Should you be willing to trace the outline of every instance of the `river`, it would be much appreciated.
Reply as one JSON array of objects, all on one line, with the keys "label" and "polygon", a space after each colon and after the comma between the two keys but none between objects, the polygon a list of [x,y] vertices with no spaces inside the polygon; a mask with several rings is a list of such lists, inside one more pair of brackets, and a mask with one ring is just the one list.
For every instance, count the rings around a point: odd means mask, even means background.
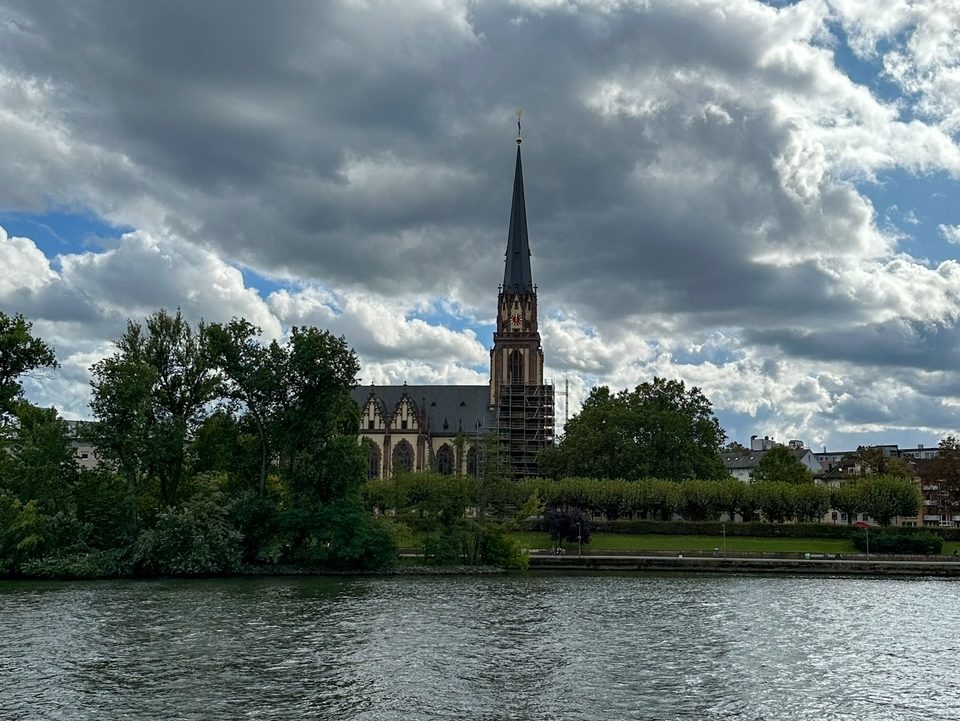
[{"label": "river", "polygon": [[368,720],[422,719],[615,721],[619,719],[960,719],[960,582],[943,580],[762,577],[727,575],[530,575],[497,576],[233,579],[55,583],[0,581],[0,719],[165,719],[293,719]]}]

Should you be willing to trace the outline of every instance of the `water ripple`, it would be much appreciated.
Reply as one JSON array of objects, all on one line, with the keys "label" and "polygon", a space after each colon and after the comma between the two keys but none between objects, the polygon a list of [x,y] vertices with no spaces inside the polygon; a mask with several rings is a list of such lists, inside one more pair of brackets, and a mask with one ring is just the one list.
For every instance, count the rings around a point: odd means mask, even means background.
[{"label": "water ripple", "polygon": [[287,578],[188,582],[0,583],[0,719],[345,719],[358,721],[452,719],[510,720],[703,719],[755,721],[806,719],[960,719],[959,672],[955,664],[960,646],[952,625],[960,610],[956,582],[935,580],[885,580],[728,576],[607,575],[321,579]]}]

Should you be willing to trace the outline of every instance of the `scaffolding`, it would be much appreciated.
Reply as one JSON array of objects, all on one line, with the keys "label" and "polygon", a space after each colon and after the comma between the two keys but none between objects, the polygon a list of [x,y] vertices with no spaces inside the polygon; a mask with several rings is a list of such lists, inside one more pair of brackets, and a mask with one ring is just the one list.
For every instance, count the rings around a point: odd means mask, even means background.
[{"label": "scaffolding", "polygon": [[505,384],[500,386],[497,406],[496,429],[504,444],[504,450],[512,477],[517,479],[540,476],[537,454],[547,446],[552,446],[554,441],[554,394],[552,385]]}]

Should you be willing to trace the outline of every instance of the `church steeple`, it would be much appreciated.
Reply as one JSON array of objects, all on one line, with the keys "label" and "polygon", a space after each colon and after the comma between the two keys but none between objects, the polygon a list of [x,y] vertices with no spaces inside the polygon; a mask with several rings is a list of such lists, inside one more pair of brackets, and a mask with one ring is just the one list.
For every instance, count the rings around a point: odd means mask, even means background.
[{"label": "church steeple", "polygon": [[499,407],[503,388],[539,387],[543,385],[543,356],[538,329],[537,306],[537,290],[533,284],[531,270],[531,256],[528,238],[520,146],[521,140],[518,121],[517,153],[503,283],[499,291],[497,323],[491,355],[491,407]]},{"label": "church steeple", "polygon": [[506,254],[503,288],[504,292],[523,293],[532,293],[533,289],[526,215],[520,145],[521,140],[518,135],[515,175]]}]

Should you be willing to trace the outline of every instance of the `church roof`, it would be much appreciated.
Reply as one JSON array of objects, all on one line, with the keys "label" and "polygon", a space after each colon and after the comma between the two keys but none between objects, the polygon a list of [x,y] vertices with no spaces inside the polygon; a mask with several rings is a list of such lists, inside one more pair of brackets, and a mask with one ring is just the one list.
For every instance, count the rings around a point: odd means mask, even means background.
[{"label": "church roof", "polygon": [[461,431],[468,435],[482,434],[492,427],[495,418],[489,408],[489,385],[401,385],[396,386],[361,386],[353,389],[353,397],[361,407],[365,405],[372,391],[381,404],[386,418],[391,418],[405,391],[418,409],[423,405],[429,421],[431,435],[455,435]]},{"label": "church roof", "polygon": [[530,252],[527,227],[520,147],[518,143],[515,174],[506,256],[503,290],[506,292],[533,293],[533,286],[530,259]]}]

